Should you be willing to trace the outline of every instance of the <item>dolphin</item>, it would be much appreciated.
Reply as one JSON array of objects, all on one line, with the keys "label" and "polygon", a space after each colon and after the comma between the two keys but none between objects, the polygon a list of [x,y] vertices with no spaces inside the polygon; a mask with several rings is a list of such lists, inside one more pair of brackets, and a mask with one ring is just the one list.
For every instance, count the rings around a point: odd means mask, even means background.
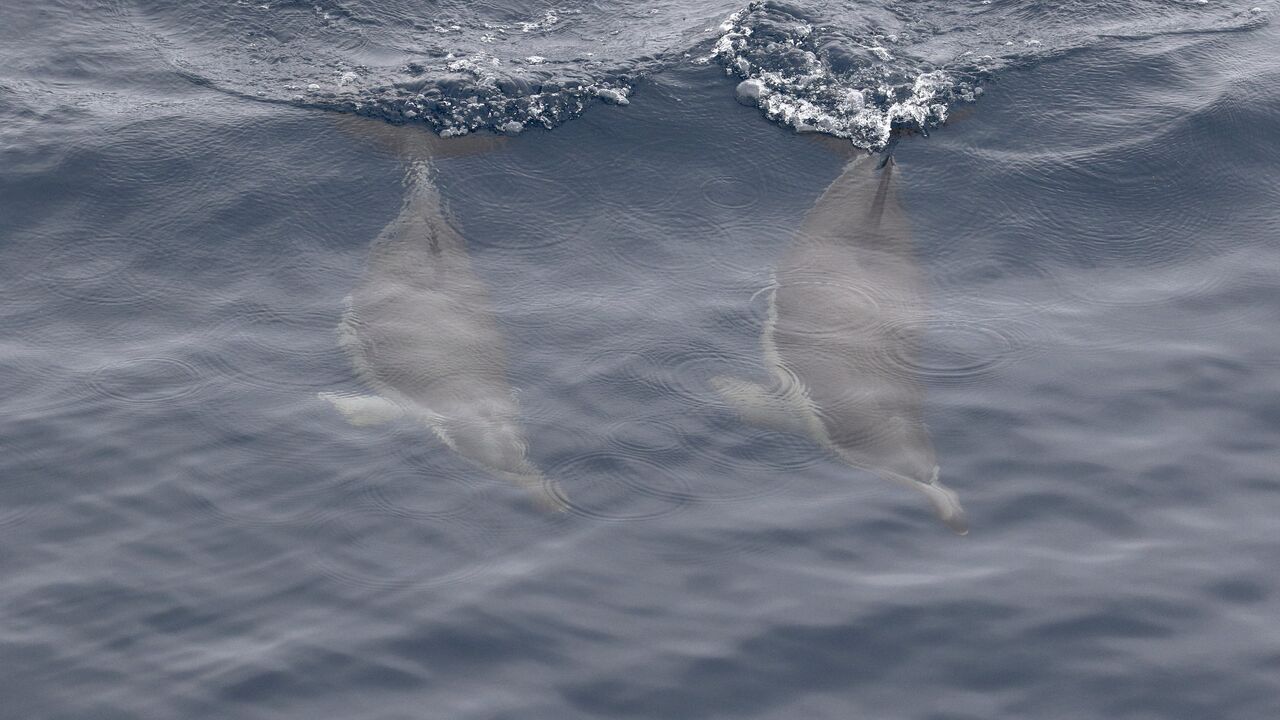
[{"label": "dolphin", "polygon": [[756,294],[767,294],[767,315],[761,337],[763,361],[772,380],[765,385],[723,375],[712,380],[713,387],[749,422],[777,430],[805,435],[850,466],[870,472],[923,494],[941,520],[959,535],[967,532],[966,516],[955,493],[940,482],[933,444],[922,420],[923,390],[916,363],[920,342],[917,320],[921,317],[921,281],[906,220],[897,198],[893,158],[862,154],[852,159],[807,213],[793,241],[776,267],[771,284]]},{"label": "dolphin", "polygon": [[401,210],[372,243],[364,272],[346,300],[346,308],[338,327],[339,340],[360,379],[373,393],[366,395],[321,392],[353,425],[368,425],[403,418],[419,423],[457,454],[494,475],[529,490],[545,509],[565,510],[563,495],[528,458],[528,445],[521,421],[520,409],[507,375],[507,350],[485,285],[473,270],[465,241],[453,223],[434,181],[433,156],[475,151],[477,145],[493,144],[498,138],[442,139],[423,129],[392,126],[380,121],[347,119],[339,121],[347,130],[376,140],[406,161],[406,191]]}]

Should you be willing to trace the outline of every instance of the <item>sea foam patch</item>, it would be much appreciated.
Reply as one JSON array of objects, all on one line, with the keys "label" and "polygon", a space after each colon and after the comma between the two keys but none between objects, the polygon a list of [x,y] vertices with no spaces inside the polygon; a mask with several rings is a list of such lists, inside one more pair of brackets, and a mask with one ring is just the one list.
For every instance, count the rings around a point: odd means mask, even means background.
[{"label": "sea foam patch", "polygon": [[738,100],[759,106],[768,118],[802,132],[825,132],[870,149],[885,144],[894,128],[926,129],[944,122],[951,106],[974,98],[990,73],[1093,44],[1238,29],[1265,22],[1269,12],[1215,2],[1148,0],[1043,4],[933,0],[905,3],[882,0],[757,0],[743,8],[741,0],[657,0],[642,5],[626,0],[499,0],[489,2],[397,0],[236,1],[219,3],[173,3],[160,0],[110,0],[113,24],[128,28],[186,78],[244,98],[348,112],[425,125],[446,136],[486,129],[514,135],[526,127],[554,128],[597,104],[627,105],[645,76],[701,58],[719,63],[738,80]]},{"label": "sea foam patch", "polygon": [[860,29],[843,27],[808,16],[793,7],[771,2],[754,2],[745,9],[730,15],[723,23],[711,54],[729,73],[742,79],[735,91],[740,102],[757,104],[767,117],[801,132],[821,132],[850,139],[855,145],[870,149],[887,144],[893,127],[909,127],[923,130],[946,121],[949,102],[974,99],[975,85],[912,57],[900,57],[895,46],[902,35],[872,22]]}]

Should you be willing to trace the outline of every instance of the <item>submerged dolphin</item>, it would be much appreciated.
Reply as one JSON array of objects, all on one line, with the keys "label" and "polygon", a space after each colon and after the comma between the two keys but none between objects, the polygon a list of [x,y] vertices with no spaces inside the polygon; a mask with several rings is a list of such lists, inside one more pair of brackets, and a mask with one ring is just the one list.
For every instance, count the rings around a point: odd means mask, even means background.
[{"label": "submerged dolphin", "polygon": [[764,360],[773,380],[768,387],[735,378],[716,377],[712,384],[748,420],[769,428],[806,435],[851,466],[867,470],[924,494],[945,524],[962,535],[967,532],[965,516],[955,492],[939,483],[934,448],[922,418],[923,388],[914,364],[919,351],[920,281],[907,224],[897,199],[892,159],[879,168],[874,155],[854,157],[807,214],[798,234],[775,271],[773,283],[760,292],[768,293],[768,316],[761,338]]},{"label": "submerged dolphin", "polygon": [[473,271],[464,238],[455,230],[432,178],[431,158],[437,154],[465,151],[493,139],[442,140],[419,128],[394,127],[378,121],[342,120],[348,130],[379,139],[407,161],[407,190],[401,211],[372,243],[365,271],[347,300],[347,308],[339,325],[339,340],[360,378],[376,395],[354,396],[335,393],[319,393],[355,425],[367,425],[404,417],[421,423],[453,451],[495,475],[530,490],[545,507],[564,510],[562,496],[529,459],[519,408],[508,380],[505,342],[493,314],[487,288]]}]

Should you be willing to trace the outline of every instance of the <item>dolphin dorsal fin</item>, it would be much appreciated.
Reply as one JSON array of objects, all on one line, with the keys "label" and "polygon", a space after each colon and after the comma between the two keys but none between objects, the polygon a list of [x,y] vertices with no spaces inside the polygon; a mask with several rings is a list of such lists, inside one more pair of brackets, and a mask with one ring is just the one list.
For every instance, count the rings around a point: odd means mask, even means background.
[{"label": "dolphin dorsal fin", "polygon": [[879,228],[884,214],[885,204],[890,190],[895,164],[892,155],[887,155],[879,166],[879,180],[874,198],[867,214],[867,225],[872,228]]}]

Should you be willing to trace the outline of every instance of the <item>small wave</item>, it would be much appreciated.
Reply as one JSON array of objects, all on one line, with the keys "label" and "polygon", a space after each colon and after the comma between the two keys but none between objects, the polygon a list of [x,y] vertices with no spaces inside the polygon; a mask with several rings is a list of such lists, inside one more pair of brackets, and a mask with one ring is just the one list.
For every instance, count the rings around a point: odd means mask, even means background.
[{"label": "small wave", "polygon": [[900,39],[892,33],[847,34],[785,5],[756,1],[742,11],[732,14],[721,26],[722,33],[714,46],[713,57],[742,80],[737,89],[739,101],[756,103],[768,118],[802,132],[821,132],[849,139],[859,147],[872,148],[886,144],[894,127],[926,128],[946,121],[948,103],[957,98],[973,100],[974,88],[939,69],[922,69],[918,63],[895,61],[895,53],[885,48]]},{"label": "small wave", "polygon": [[652,520],[678,511],[687,505],[691,494],[689,483],[672,469],[658,465],[638,453],[621,452],[615,447],[613,452],[587,451],[575,454],[552,467],[548,474],[558,480],[565,489],[569,513],[591,520],[606,522],[632,522]]},{"label": "small wave", "polygon": [[127,359],[102,366],[92,373],[88,381],[95,393],[111,400],[133,404],[169,403],[199,392],[205,381],[198,369],[189,363],[175,357],[140,357]]},{"label": "small wave", "polygon": [[0,472],[7,478],[13,479],[6,482],[5,502],[0,507],[0,535],[16,529],[28,522],[33,515],[37,515],[41,510],[40,484],[35,478],[42,478],[44,474],[40,462],[27,451],[19,449],[11,442],[0,443]]},{"label": "small wave", "polygon": [[380,511],[396,517],[418,520],[437,520],[463,516],[477,501],[474,482],[470,479],[474,473],[436,471],[431,473],[405,469],[372,476],[363,483],[367,500]]},{"label": "small wave", "polygon": [[327,508],[350,505],[357,479],[353,471],[335,472],[336,456],[329,456],[330,466],[312,462],[308,455],[290,449],[274,457],[248,452],[229,455],[217,463],[202,463],[191,467],[180,486],[180,491],[189,505],[200,513],[228,525],[251,527],[281,527],[312,523],[324,517]]},{"label": "small wave", "polygon": [[[349,112],[400,122],[423,123],[445,136],[485,129],[513,135],[528,126],[551,128],[579,115],[595,102],[627,105],[636,80],[660,66],[660,58],[693,45],[699,33],[688,26],[690,12],[673,3],[641,8],[622,2],[504,4],[446,1],[426,7],[410,0],[330,2],[234,2],[185,6],[139,0],[118,0],[118,13],[179,72],[194,82],[253,99]],[[731,6],[706,10],[721,17]]]},{"label": "small wave", "polygon": [[758,104],[769,118],[800,131],[819,131],[842,137],[865,149],[885,145],[895,127],[926,130],[945,121],[951,105],[975,99],[991,72],[1106,41],[1127,42],[1155,36],[1241,29],[1267,21],[1261,8],[1225,8],[1209,3],[1144,0],[1116,4],[1098,0],[1060,5],[992,2],[956,3],[775,2],[720,0],[697,4],[664,0],[646,4],[593,0],[524,3],[443,1],[425,6],[411,0],[294,2],[161,3],[154,0],[115,0],[116,19],[192,82],[248,98],[425,124],[445,136],[486,129],[514,135],[527,127],[554,128],[600,102],[626,105],[644,77],[681,63],[715,60],[740,79],[739,98]]},{"label": "small wave", "polygon": [[465,581],[487,571],[495,559],[492,533],[483,528],[452,519],[440,518],[430,520],[412,519],[374,509],[357,507],[342,509],[320,518],[310,526],[311,562],[322,574],[340,583],[359,587],[385,590],[409,587],[430,587]]}]

